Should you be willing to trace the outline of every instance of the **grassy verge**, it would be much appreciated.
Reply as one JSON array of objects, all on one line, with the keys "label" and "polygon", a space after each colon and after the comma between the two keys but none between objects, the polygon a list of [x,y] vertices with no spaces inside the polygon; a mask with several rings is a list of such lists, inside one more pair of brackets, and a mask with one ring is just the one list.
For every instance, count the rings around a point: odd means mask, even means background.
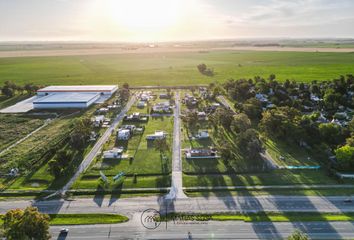
[{"label": "grassy verge", "polygon": [[122,215],[114,214],[50,214],[50,225],[78,225],[99,224],[112,224],[125,222],[129,220],[128,217]]},{"label": "grassy verge", "polygon": [[[218,174],[210,175],[212,174],[202,175],[189,175],[185,174],[183,178],[184,184],[185,187],[202,186],[206,186],[210,187],[217,186],[248,186],[271,185],[292,185],[309,184],[307,185],[316,184],[338,184],[338,182],[332,179],[325,174],[324,171],[306,170],[288,170],[283,169],[279,170],[275,170],[270,172],[259,173],[228,174]],[[351,183],[354,181],[346,181],[346,183]]]},{"label": "grassy verge", "polygon": [[[268,152],[271,156],[277,163],[278,165],[285,166],[287,165],[292,166],[315,166],[320,164],[314,160],[313,160],[310,154],[307,150],[298,146],[291,145],[278,141],[274,141],[270,139],[267,139],[266,143],[265,141],[265,146]],[[281,155],[285,159],[281,160]]]},{"label": "grassy verge", "polygon": [[181,221],[185,220],[194,221],[233,221],[256,222],[295,222],[328,221],[354,221],[354,213],[330,213],[308,212],[301,213],[293,212],[284,213],[270,212],[260,212],[258,213],[228,213],[196,214],[171,214],[167,216],[168,220]]},{"label": "grassy verge", "polygon": [[277,189],[257,190],[235,190],[227,191],[223,190],[215,191],[185,191],[189,197],[207,197],[240,196],[264,196],[268,195],[289,196],[345,196],[354,195],[354,189],[326,188],[327,189],[286,189],[281,190]]},{"label": "grassy verge", "polygon": [[[49,214],[50,218],[49,224],[52,226],[57,225],[80,225],[101,224],[114,224],[126,222],[130,219],[129,218],[125,216],[116,214]],[[3,225],[3,218],[2,220],[3,215],[1,215],[0,222],[1,225]]]}]

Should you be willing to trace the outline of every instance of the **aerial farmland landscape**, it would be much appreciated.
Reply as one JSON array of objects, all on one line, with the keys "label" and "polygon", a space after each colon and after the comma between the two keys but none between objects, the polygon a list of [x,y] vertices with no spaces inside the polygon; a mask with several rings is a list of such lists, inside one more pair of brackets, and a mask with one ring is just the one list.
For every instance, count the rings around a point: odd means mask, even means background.
[{"label": "aerial farmland landscape", "polygon": [[287,1],[269,0],[265,1],[163,0],[142,1],[138,0],[62,1],[15,0],[0,3],[0,78],[0,237],[8,240],[85,239],[283,239],[296,240],[319,239],[354,239],[354,63],[353,3],[345,0],[336,3],[324,0]]}]

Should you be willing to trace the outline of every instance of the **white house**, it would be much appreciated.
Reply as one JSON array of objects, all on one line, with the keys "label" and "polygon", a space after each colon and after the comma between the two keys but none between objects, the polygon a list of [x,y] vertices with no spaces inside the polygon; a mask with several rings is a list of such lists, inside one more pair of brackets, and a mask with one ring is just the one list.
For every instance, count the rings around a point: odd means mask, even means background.
[{"label": "white house", "polygon": [[120,140],[129,140],[131,136],[131,131],[128,129],[119,129],[117,135],[117,139]]},{"label": "white house", "polygon": [[198,120],[203,121],[207,120],[207,115],[203,110],[202,112],[198,112],[197,114]]},{"label": "white house", "polygon": [[171,111],[171,107],[169,103],[170,102],[161,102],[163,103],[158,103],[154,105],[152,109],[153,109],[154,112],[169,112]]},{"label": "white house", "polygon": [[105,116],[103,115],[97,115],[99,116],[95,116],[92,120],[94,127],[100,127],[103,123],[105,120]]},{"label": "white house", "polygon": [[186,150],[186,158],[191,159],[212,159],[219,158],[218,154],[217,156],[217,151],[212,149],[191,149],[193,148]]},{"label": "white house", "polygon": [[144,108],[146,104],[144,101],[140,101],[137,103],[137,107],[140,108]]},{"label": "white house", "polygon": [[209,135],[208,130],[200,130],[197,135],[196,138],[201,139],[205,139],[209,138]]},{"label": "white house", "polygon": [[123,147],[119,147],[117,148],[113,148],[112,150],[104,151],[103,154],[103,158],[107,159],[111,159],[120,158],[122,157],[123,151],[124,150]]},{"label": "white house", "polygon": [[166,138],[167,135],[168,134],[163,131],[156,131],[154,132],[156,133],[152,134],[146,136],[146,140],[151,140],[162,139]]}]

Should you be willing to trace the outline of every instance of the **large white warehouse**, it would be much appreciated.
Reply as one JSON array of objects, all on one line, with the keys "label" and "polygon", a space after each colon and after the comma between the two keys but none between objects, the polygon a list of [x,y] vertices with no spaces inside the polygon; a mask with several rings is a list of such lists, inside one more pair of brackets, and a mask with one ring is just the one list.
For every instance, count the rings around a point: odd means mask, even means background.
[{"label": "large white warehouse", "polygon": [[87,108],[92,104],[97,102],[101,102],[109,98],[112,94],[118,90],[118,86],[114,85],[108,85],[86,86],[80,85],[78,86],[52,86],[46,87],[37,91],[37,98],[33,101],[33,105],[34,109],[48,109],[71,108]]}]

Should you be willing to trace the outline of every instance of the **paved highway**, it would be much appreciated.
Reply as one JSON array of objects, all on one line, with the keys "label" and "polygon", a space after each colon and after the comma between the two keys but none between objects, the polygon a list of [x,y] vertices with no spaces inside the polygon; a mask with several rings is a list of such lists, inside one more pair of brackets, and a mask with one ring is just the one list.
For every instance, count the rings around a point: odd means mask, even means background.
[{"label": "paved highway", "polygon": [[4,213],[10,209],[17,208],[24,208],[31,205],[38,207],[41,212],[49,213],[119,213],[132,216],[132,214],[141,212],[149,208],[153,208],[163,212],[167,209],[168,211],[187,212],[223,212],[238,211],[243,212],[266,211],[289,211],[304,212],[308,211],[327,212],[354,212],[354,203],[345,203],[346,197],[317,197],[313,196],[309,197],[299,196],[269,196],[247,197],[236,196],[224,197],[202,197],[179,199],[171,203],[157,197],[144,197],[119,199],[108,196],[105,198],[98,197],[90,198],[80,198],[73,201],[55,200],[51,200],[34,202],[25,200],[19,201],[0,201],[0,213]]},{"label": "paved highway", "polygon": [[287,237],[296,229],[300,229],[305,232],[313,239],[350,239],[354,238],[354,222],[311,222],[273,223],[267,222],[249,223],[233,221],[219,222],[183,222],[175,223],[171,222],[167,223],[167,229],[165,222],[152,231],[145,228],[138,222],[133,222],[111,225],[69,226],[69,232],[67,236],[59,235],[60,227],[51,227],[53,239],[93,239],[97,240],[104,239],[188,239],[188,232],[190,232],[191,239],[283,239]]}]

